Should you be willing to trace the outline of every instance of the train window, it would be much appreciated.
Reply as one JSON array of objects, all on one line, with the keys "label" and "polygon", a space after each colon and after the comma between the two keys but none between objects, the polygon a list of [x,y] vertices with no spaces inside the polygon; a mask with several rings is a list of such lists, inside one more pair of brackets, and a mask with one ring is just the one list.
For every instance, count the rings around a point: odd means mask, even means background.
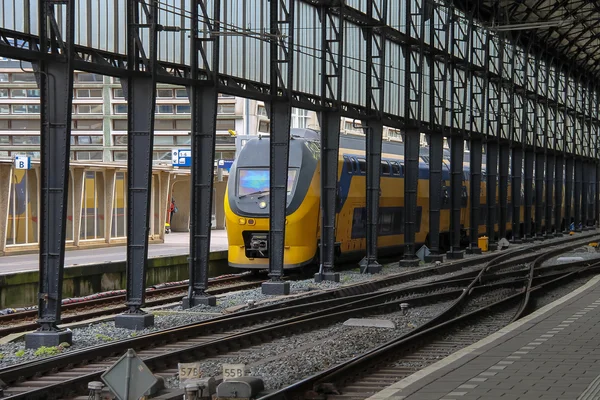
[{"label": "train window", "polygon": [[351,161],[349,157],[344,156],[344,167],[345,167],[348,174],[352,174],[353,172],[353,166]]},{"label": "train window", "polygon": [[381,163],[381,174],[384,175],[389,175],[391,171],[390,165],[389,165],[388,161],[382,160]]},{"label": "train window", "polygon": [[350,158],[352,166],[353,173],[358,173],[359,171],[358,160],[357,162],[356,158],[352,157],[353,158]]},{"label": "train window", "polygon": [[394,161],[391,162],[391,167],[392,175],[400,175],[400,166],[398,162]]},{"label": "train window", "polygon": [[360,173],[366,173],[366,160],[361,158],[358,158],[359,169]]}]

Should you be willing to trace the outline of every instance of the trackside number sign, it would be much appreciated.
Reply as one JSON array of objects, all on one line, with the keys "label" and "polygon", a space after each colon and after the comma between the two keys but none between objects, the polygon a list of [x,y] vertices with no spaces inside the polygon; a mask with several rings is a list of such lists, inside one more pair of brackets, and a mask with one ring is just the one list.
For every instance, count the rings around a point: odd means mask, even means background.
[{"label": "trackside number sign", "polygon": [[180,388],[185,386],[185,382],[191,379],[197,379],[201,377],[202,373],[200,369],[200,365],[199,361],[194,363],[179,363],[178,366],[179,374]]},{"label": "trackside number sign", "polygon": [[242,377],[244,376],[245,366],[244,364],[223,364],[223,380],[225,381],[231,379]]}]

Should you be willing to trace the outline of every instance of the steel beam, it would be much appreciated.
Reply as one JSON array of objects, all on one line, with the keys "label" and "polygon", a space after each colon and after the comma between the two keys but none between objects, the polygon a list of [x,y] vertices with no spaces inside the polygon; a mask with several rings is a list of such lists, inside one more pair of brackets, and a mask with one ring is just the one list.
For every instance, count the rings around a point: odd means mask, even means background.
[{"label": "steel beam", "polygon": [[486,182],[487,220],[487,234],[489,242],[489,248],[493,249],[492,245],[496,243],[495,227],[497,212],[496,204],[498,163],[498,142],[493,139],[487,141],[486,156]]},{"label": "steel beam", "polygon": [[554,219],[555,223],[555,227],[554,231],[556,236],[562,236],[562,231],[561,227],[563,223],[562,207],[563,203],[564,169],[564,157],[561,155],[557,155],[555,162],[555,178],[556,186],[554,196],[555,194],[555,199],[554,203],[555,205],[554,212],[555,216]]},{"label": "steel beam", "polygon": [[582,216],[581,218],[581,222],[583,230],[587,230],[588,220],[588,190],[589,184],[590,172],[588,164],[586,160],[582,160],[582,185],[581,204],[582,202],[581,211]]},{"label": "steel beam", "polygon": [[324,5],[320,8],[321,36],[321,94],[323,103],[329,103],[331,108],[320,113],[321,139],[321,228],[320,251],[320,270],[315,276],[315,281],[328,280],[338,282],[340,274],[334,272],[335,248],[335,232],[336,213],[337,182],[341,112],[342,80],[344,26],[343,22],[344,6],[343,1],[338,8],[338,17],[334,16],[330,7]]},{"label": "steel beam", "polygon": [[512,148],[511,167],[512,176],[511,187],[512,213],[512,236],[511,243],[521,243],[521,206],[522,184],[523,160],[523,150],[520,144]]},{"label": "steel beam", "polygon": [[[375,26],[365,28],[366,54],[366,76],[367,118],[362,122],[365,127],[367,164],[366,179],[366,205],[367,213],[366,254],[359,264],[362,273],[379,273],[383,267],[377,261],[378,224],[380,188],[381,155],[383,132],[383,114],[385,71],[386,49],[385,36],[374,34]],[[368,17],[377,20],[382,27],[387,20],[388,5],[387,0],[367,0],[367,11]]]},{"label": "steel beam", "polygon": [[[212,14],[207,6],[207,0],[197,0],[192,7],[191,29],[192,35],[190,50],[192,80],[199,83],[188,87],[189,97],[192,111],[191,142],[192,157],[191,176],[189,285],[187,296],[182,299],[182,308],[189,308],[199,305],[216,305],[216,296],[207,295],[211,231],[216,130],[218,95],[219,37],[220,0],[213,0]],[[210,33],[215,33],[206,39],[198,38],[200,15]],[[211,85],[200,85],[198,71],[201,57],[207,78]],[[206,54],[212,54],[212,59],[208,60]]]},{"label": "steel beam", "polygon": [[[566,156],[565,163],[565,194],[564,198],[565,204],[564,208],[565,212],[565,233],[572,231],[571,225],[573,222],[573,212],[572,208],[573,200],[573,178],[574,162],[574,158],[570,156]],[[574,224],[573,227],[574,230]]]},{"label": "steel beam", "polygon": [[574,219],[574,226],[576,232],[580,232],[582,227],[582,192],[583,170],[583,161],[580,157],[576,157],[574,164],[574,203],[573,207]]},{"label": "steel beam", "polygon": [[400,260],[400,265],[407,266],[417,266],[419,261],[415,255],[415,241],[417,216],[417,191],[419,168],[419,130],[414,128],[405,130],[404,160],[405,162],[404,187],[404,212],[405,216],[404,237],[404,255],[402,260]]},{"label": "steel beam", "polygon": [[545,237],[550,238],[554,237],[554,232],[556,228],[552,223],[553,209],[554,204],[553,189],[555,166],[555,160],[553,154],[548,154],[546,158],[546,165],[545,178],[546,182],[545,189],[545,203],[546,207],[545,222]]},{"label": "steel beam", "polygon": [[594,188],[594,201],[595,205],[593,218],[596,228],[598,228],[600,223],[600,217],[599,219],[600,211],[600,163],[598,160],[598,147],[595,151],[597,155],[595,163]]},{"label": "steel beam", "polygon": [[263,294],[282,295],[289,295],[289,282],[283,281],[285,255],[285,224],[287,212],[287,182],[288,176],[290,131],[292,104],[293,72],[295,5],[296,0],[272,0],[270,4],[270,83],[272,95],[282,94],[270,100],[268,110],[270,117],[270,192],[269,211],[270,220],[269,235],[269,274],[270,280],[262,284],[262,290]]},{"label": "steel beam", "polygon": [[464,257],[464,251],[460,250],[461,230],[461,225],[460,221],[463,184],[463,167],[464,141],[462,137],[457,135],[450,138],[450,152],[451,150],[450,160],[451,177],[450,186],[450,249],[447,254],[448,259],[460,259]]},{"label": "steel beam", "polygon": [[509,170],[510,147],[508,143],[500,143],[499,160],[499,206],[500,214],[498,232],[499,239],[506,238],[507,234],[506,231],[506,227],[508,223],[508,182],[509,178],[508,174]]},{"label": "steel beam", "polygon": [[[126,313],[115,316],[115,326],[130,329],[141,329],[154,324],[154,316],[142,310],[145,300],[146,270],[148,247],[152,171],[152,162],[157,63],[157,24],[158,12],[156,3],[149,4],[146,0],[127,0],[127,48],[130,77],[126,80],[121,80],[128,104],[128,163],[127,182],[128,186],[127,197],[127,244],[126,265],[127,287],[126,303],[128,307]],[[148,48],[144,48],[142,28],[149,30]]]},{"label": "steel beam", "polygon": [[532,210],[533,206],[533,178],[535,153],[529,149],[525,151],[524,164],[524,236],[524,240],[528,241],[534,237],[534,232],[535,228],[533,222]]},{"label": "steel beam", "polygon": [[426,262],[443,261],[443,256],[440,252],[440,214],[442,198],[442,169],[443,147],[443,137],[438,134],[431,134],[429,138],[429,241],[430,255],[425,260]]},{"label": "steel beam", "polygon": [[478,242],[480,219],[481,176],[482,164],[482,139],[472,139],[470,145],[470,191],[469,195],[470,199],[470,241],[469,246],[466,251],[470,254],[480,254],[482,249],[478,247]]},{"label": "steel beam", "polygon": [[[72,343],[72,331],[58,328],[61,318],[61,312],[68,194],[73,76],[75,9],[74,2],[38,0],[38,15],[40,38],[40,52],[53,54],[57,56],[51,60],[39,62],[35,71],[40,90],[41,182],[41,196],[39,242],[39,257],[38,330],[25,335],[26,348],[37,348],[41,346],[56,346],[63,342]],[[62,30],[57,21],[57,17],[61,18]],[[65,11],[66,18],[62,19]]]},{"label": "steel beam", "polygon": [[[416,250],[415,245],[417,226],[417,198],[419,167],[419,146],[421,129],[423,117],[423,87],[424,47],[426,8],[425,1],[406,2],[406,21],[408,31],[418,35],[418,46],[411,47],[407,46],[402,48],[405,59],[405,115],[406,121],[404,153],[405,170],[404,175],[404,249],[400,265],[408,267],[419,265],[419,260],[415,254]],[[428,259],[436,258],[435,256]]]},{"label": "steel beam", "polygon": [[534,202],[535,206],[535,238],[538,240],[543,240],[542,229],[543,224],[544,202],[544,193],[543,189],[544,185],[544,174],[545,156],[542,152],[535,153],[535,172],[534,176],[535,182],[535,198]]},{"label": "steel beam", "polygon": [[383,126],[382,122],[374,119],[363,122],[367,136],[366,141],[367,166],[366,177],[366,208],[367,212],[366,225],[366,256],[359,262],[361,273],[377,273],[381,271],[382,267],[377,261],[378,218],[378,214],[380,191],[380,176],[382,137],[383,133]]}]

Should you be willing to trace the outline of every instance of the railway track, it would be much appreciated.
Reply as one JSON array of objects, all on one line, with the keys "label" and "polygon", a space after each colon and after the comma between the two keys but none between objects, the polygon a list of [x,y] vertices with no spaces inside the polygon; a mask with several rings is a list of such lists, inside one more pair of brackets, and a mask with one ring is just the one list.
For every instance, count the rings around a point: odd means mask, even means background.
[{"label": "railway track", "polygon": [[[61,319],[61,324],[67,324],[121,313],[127,310],[125,304],[125,293],[77,302],[62,304],[63,315]],[[38,312],[36,308],[24,311],[0,315],[0,337],[15,333],[31,331],[37,329],[38,325],[35,321]],[[253,279],[245,275],[239,275],[216,278],[210,281],[207,293],[214,295],[235,291],[255,288],[260,286],[267,279]],[[188,284],[176,284],[169,286],[148,290],[145,307],[153,307],[180,301],[187,291]]]},{"label": "railway track", "polygon": [[[5,397],[16,399],[38,399],[63,398],[85,393],[88,382],[95,380],[129,348],[133,348],[154,373],[172,374],[174,366],[181,362],[202,360],[269,341],[282,336],[300,333],[351,317],[398,311],[401,304],[408,301],[412,306],[464,298],[465,293],[483,293],[508,288],[517,292],[522,291],[527,281],[521,276],[505,282],[485,281],[481,279],[484,269],[459,273],[452,277],[445,277],[436,282],[395,289],[390,287],[419,277],[445,273],[462,267],[440,266],[368,282],[243,311],[202,322],[157,332],[92,348],[69,352],[46,359],[0,369],[0,378],[7,386],[4,390]],[[510,266],[509,257],[517,257],[520,263],[531,258],[531,248],[522,249],[503,255],[505,266]],[[589,239],[580,237],[574,246],[579,246]],[[422,326],[414,331],[424,330]],[[499,273],[501,279],[507,278]]]},{"label": "railway track", "polygon": [[[368,352],[294,384],[264,396],[259,399],[295,399],[364,400],[394,383],[436,362],[457,351],[482,339],[497,330],[520,318],[529,310],[531,296],[574,278],[600,269],[600,262],[587,261],[551,267],[541,267],[542,263],[552,256],[560,254],[562,250],[552,250],[536,258],[529,266],[525,280],[513,275],[523,272],[523,268],[505,268],[500,264],[490,263],[473,282],[495,280],[499,289],[486,292],[484,295],[473,296],[474,292],[470,291],[465,296],[466,301],[462,305],[458,302],[433,321],[428,322],[418,330]],[[502,284],[510,281],[499,279],[493,275],[505,275],[512,276],[512,282],[521,282],[523,286],[515,292],[506,289]]]}]

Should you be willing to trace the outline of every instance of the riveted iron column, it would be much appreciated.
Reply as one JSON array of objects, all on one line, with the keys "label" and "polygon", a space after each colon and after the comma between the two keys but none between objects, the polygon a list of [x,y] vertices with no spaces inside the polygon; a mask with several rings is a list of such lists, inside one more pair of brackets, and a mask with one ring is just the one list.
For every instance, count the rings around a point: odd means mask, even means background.
[{"label": "riveted iron column", "polygon": [[478,233],[480,222],[480,207],[481,185],[482,153],[482,143],[481,139],[472,139],[470,146],[470,202],[470,228],[470,244],[466,251],[468,254],[480,254],[481,250],[478,246]]},{"label": "riveted iron column", "polygon": [[464,252],[460,250],[461,228],[460,220],[461,212],[463,173],[464,140],[461,136],[457,135],[450,138],[450,152],[451,185],[450,206],[451,210],[450,219],[450,250],[446,256],[451,259],[458,259],[463,258]]},{"label": "riveted iron column", "polygon": [[[377,262],[378,214],[380,191],[381,154],[383,131],[383,110],[384,94],[386,47],[384,35],[375,35],[373,26],[365,29],[366,53],[366,73],[367,117],[362,123],[365,127],[367,163],[366,180],[366,211],[367,215],[366,222],[367,227],[366,238],[366,256],[359,262],[361,273],[379,273],[383,267]],[[369,18],[374,18],[383,26],[387,22],[388,0],[367,0],[367,13]]]},{"label": "riveted iron column", "polygon": [[[595,151],[596,155],[596,160],[594,182],[595,187],[594,190],[594,200],[595,204],[594,215],[594,220],[596,228],[598,228],[600,224],[600,216],[599,218],[600,210],[600,164],[598,150],[597,146]],[[598,146],[598,141],[595,145]]]},{"label": "riveted iron column", "polygon": [[509,175],[508,177],[510,148],[508,143],[502,143],[500,146],[499,169],[499,203],[500,209],[499,232],[498,234],[499,238],[506,238],[506,227],[509,221],[508,218],[508,185]]},{"label": "riveted iron column", "polygon": [[415,254],[415,245],[417,214],[417,197],[419,166],[419,153],[420,131],[422,117],[423,67],[424,58],[423,49],[423,40],[425,33],[424,13],[425,9],[425,1],[406,2],[406,14],[408,31],[415,35],[418,35],[420,44],[418,48],[412,48],[408,46],[402,47],[405,59],[405,113],[406,121],[404,152],[404,246],[403,257],[400,261],[400,265],[408,267],[419,265],[419,260]]},{"label": "riveted iron column", "polygon": [[[36,77],[40,87],[41,187],[41,195],[39,241],[39,259],[38,330],[25,335],[26,348],[37,348],[41,346],[56,346],[63,342],[72,343],[72,332],[57,327],[61,320],[61,313],[68,192],[73,81],[74,39],[74,23],[75,7],[73,1],[58,1],[38,0],[38,14],[40,38],[40,53],[53,55],[38,62],[36,70]],[[57,24],[57,14],[61,19],[63,10],[66,15],[61,24]]]},{"label": "riveted iron column", "polygon": [[[201,304],[212,306],[216,305],[216,296],[207,295],[210,247],[213,192],[215,144],[218,96],[219,32],[220,0],[214,0],[212,14],[207,7],[207,0],[196,0],[192,7],[191,30],[192,36],[190,53],[191,57],[191,79],[197,84],[188,87],[192,113],[191,145],[192,151],[191,179],[189,283],[187,296],[182,299],[182,308],[190,308]],[[200,15],[198,7],[201,11],[201,17],[211,36],[200,39],[198,35],[199,30],[198,23]],[[202,58],[202,64],[209,84],[200,86],[199,77],[199,54]],[[207,54],[212,54],[212,59],[207,59]]]},{"label": "riveted iron column", "polygon": [[552,225],[553,205],[554,201],[553,194],[554,170],[555,170],[554,161],[554,157],[549,154],[546,158],[546,170],[545,175],[546,181],[545,192],[546,190],[545,199],[546,207],[545,224],[546,228],[545,233],[545,238],[550,238],[554,237],[554,229]]},{"label": "riveted iron column", "polygon": [[524,241],[528,241],[533,239],[535,227],[532,223],[533,221],[532,211],[533,207],[533,177],[535,154],[532,149],[528,149],[525,151],[524,166]]},{"label": "riveted iron column", "polygon": [[489,240],[490,250],[493,250],[492,244],[496,244],[495,235],[495,227],[497,211],[496,208],[497,182],[498,158],[498,145],[497,141],[493,139],[489,139],[487,142],[486,155],[486,172],[487,176],[486,183],[487,194],[486,192],[487,208],[487,235]]},{"label": "riveted iron column", "polygon": [[332,10],[328,5],[320,7],[321,37],[321,94],[323,104],[328,104],[331,108],[320,113],[321,137],[321,215],[320,270],[315,276],[315,281],[329,280],[339,282],[339,273],[334,273],[336,205],[341,109],[344,20],[344,3],[340,2],[338,9],[338,17],[334,17]]},{"label": "riveted iron column", "polygon": [[573,221],[573,214],[572,210],[573,198],[573,181],[574,159],[572,156],[568,155],[567,154],[565,162],[565,194],[564,198],[565,204],[564,211],[565,209],[565,233],[571,232],[571,225]]},{"label": "riveted iron column", "polygon": [[555,196],[555,207],[554,211],[555,217],[555,237],[563,236],[561,232],[563,228],[561,228],[563,221],[562,210],[564,178],[563,174],[564,170],[564,158],[561,154],[556,157],[555,170],[555,178],[556,186],[554,194]]},{"label": "riveted iron column", "polygon": [[511,189],[512,211],[512,236],[511,243],[520,243],[522,242],[520,234],[521,226],[521,215],[520,217],[521,206],[523,159],[523,151],[520,143],[512,147],[512,156],[511,160],[512,164],[511,168],[512,176]]},{"label": "riveted iron column", "polygon": [[[129,310],[115,317],[115,326],[130,329],[141,329],[154,324],[154,316],[145,312],[141,309],[145,301],[146,276],[151,190],[154,117],[156,92],[157,22],[157,3],[149,4],[148,0],[127,0],[127,50],[129,79],[121,81],[128,104],[128,121],[127,224],[127,260],[126,264],[127,286],[126,304]],[[142,29],[149,29],[148,49],[143,48]]]},{"label": "riveted iron column", "polygon": [[[429,241],[430,255],[425,257],[426,262],[444,261],[444,257],[441,253],[440,242],[440,225],[442,201],[443,132],[446,126],[447,70],[447,58],[431,56],[428,60],[430,65],[429,92],[430,90],[429,102],[431,121],[431,125],[429,133],[429,232]],[[449,39],[446,33],[451,25],[446,21],[450,18],[443,5],[436,2],[430,2],[431,12],[434,20],[443,21],[439,24],[429,23],[431,40],[444,45],[448,47]]]},{"label": "riveted iron column", "polygon": [[381,121],[373,119],[365,122],[367,136],[366,141],[367,166],[366,177],[366,225],[367,229],[366,234],[366,256],[359,262],[361,273],[377,273],[381,271],[382,267],[377,261],[378,218],[378,213],[380,190],[380,177],[381,151],[383,131],[383,125]]},{"label": "riveted iron column", "polygon": [[270,4],[270,83],[271,101],[269,102],[270,126],[270,189],[269,214],[270,218],[269,239],[269,272],[270,280],[262,284],[262,290],[263,294],[276,295],[289,294],[289,283],[282,280],[284,272],[285,252],[285,224],[287,212],[287,187],[289,156],[289,148],[293,85],[294,23],[295,0],[272,0]]},{"label": "riveted iron column", "polygon": [[403,259],[399,261],[401,266],[416,266],[420,263],[415,254],[415,244],[417,204],[417,191],[419,167],[419,131],[415,129],[407,129],[405,133],[405,143],[404,150],[405,154],[404,199],[405,222],[404,231],[405,242]]},{"label": "riveted iron column", "polygon": [[582,184],[581,201],[582,205],[581,206],[581,213],[582,215],[581,219],[582,229],[587,231],[588,217],[588,195],[589,175],[590,173],[589,166],[585,158],[582,162]]},{"label": "riveted iron column", "polygon": [[582,217],[581,201],[583,173],[583,162],[580,156],[576,156],[574,163],[574,204],[573,208],[574,218],[574,225],[576,233],[581,231]]},{"label": "riveted iron column", "polygon": [[431,254],[424,260],[428,262],[443,261],[443,256],[440,252],[440,213],[442,197],[442,168],[443,146],[443,137],[438,134],[431,134],[429,140],[429,245]]},{"label": "riveted iron column", "polygon": [[[449,83],[451,96],[449,105],[450,119],[449,139],[450,143],[450,249],[447,253],[447,259],[460,259],[464,257],[464,251],[460,250],[462,228],[461,221],[461,209],[466,206],[466,189],[464,185],[463,161],[464,151],[464,135],[466,112],[466,101],[467,81],[465,73],[454,63],[450,63],[451,78]],[[453,54],[457,54],[463,59],[467,59],[469,50],[469,42],[470,24],[467,32],[459,21],[454,5],[450,5],[449,15],[451,28],[449,33],[450,45],[449,51]]]},{"label": "riveted iron column", "polygon": [[541,152],[537,152],[535,160],[535,202],[535,238],[538,240],[543,240],[542,229],[543,223],[544,201],[544,193],[543,189],[544,185],[544,173],[545,155]]}]

